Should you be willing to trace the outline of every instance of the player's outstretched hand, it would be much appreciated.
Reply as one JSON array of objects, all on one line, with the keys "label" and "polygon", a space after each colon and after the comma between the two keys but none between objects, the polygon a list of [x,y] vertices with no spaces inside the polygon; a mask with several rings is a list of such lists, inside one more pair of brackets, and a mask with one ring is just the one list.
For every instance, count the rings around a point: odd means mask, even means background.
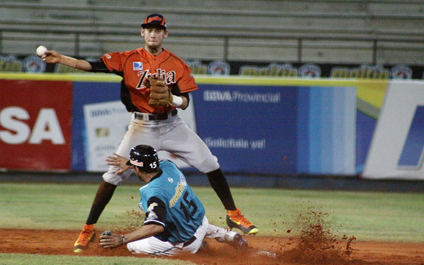
[{"label": "player's outstretched hand", "polygon": [[132,169],[132,167],[127,165],[126,164],[128,160],[128,159],[115,153],[113,153],[113,156],[108,156],[106,159],[107,165],[112,166],[118,166],[120,169],[114,173],[116,175],[120,174],[128,170]]},{"label": "player's outstretched hand", "polygon": [[62,55],[56,51],[52,50],[48,50],[41,56],[40,56],[44,62],[49,63],[60,63],[62,59]]},{"label": "player's outstretched hand", "polygon": [[123,241],[122,236],[121,236],[117,234],[110,234],[102,233],[102,234],[99,238],[99,242],[102,247],[105,248],[111,248],[118,247],[122,245],[123,245]]}]

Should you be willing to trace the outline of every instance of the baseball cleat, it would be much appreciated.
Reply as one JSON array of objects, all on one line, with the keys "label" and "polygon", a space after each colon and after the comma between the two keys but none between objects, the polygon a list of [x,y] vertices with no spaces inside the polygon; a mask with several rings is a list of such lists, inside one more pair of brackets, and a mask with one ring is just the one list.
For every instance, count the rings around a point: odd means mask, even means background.
[{"label": "baseball cleat", "polygon": [[246,250],[248,247],[248,243],[243,239],[241,235],[237,233],[238,234],[234,237],[234,241],[233,241],[238,250],[241,251]]},{"label": "baseball cleat", "polygon": [[245,234],[251,235],[255,235],[258,231],[257,227],[250,222],[242,215],[240,210],[237,208],[236,210],[232,211],[227,210],[227,213],[226,222],[230,229],[236,228],[240,230]]},{"label": "baseball cleat", "polygon": [[232,231],[228,231],[225,235],[225,240],[229,243],[234,246],[239,250],[242,251],[248,248],[248,243],[244,240],[240,234]]},{"label": "baseball cleat", "polygon": [[87,247],[89,243],[89,242],[94,241],[96,233],[95,228],[95,224],[90,225],[84,224],[84,226],[76,242],[75,242],[73,250],[74,250],[74,253],[82,253]]}]

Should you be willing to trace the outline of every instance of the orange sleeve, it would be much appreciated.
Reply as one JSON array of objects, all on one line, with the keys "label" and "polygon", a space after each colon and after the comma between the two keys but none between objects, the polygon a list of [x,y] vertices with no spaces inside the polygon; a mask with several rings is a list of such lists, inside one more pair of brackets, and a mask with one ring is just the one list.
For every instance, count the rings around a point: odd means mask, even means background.
[{"label": "orange sleeve", "polygon": [[186,93],[197,90],[199,88],[198,87],[193,76],[192,75],[191,69],[189,68],[187,64],[183,63],[183,74],[181,78],[178,82],[178,87],[181,93]]},{"label": "orange sleeve", "polygon": [[101,57],[101,58],[105,64],[109,71],[114,72],[123,72],[124,70],[124,63],[126,60],[128,56],[129,55],[125,52],[122,53],[118,52],[113,52],[111,53],[105,54],[105,55]]}]

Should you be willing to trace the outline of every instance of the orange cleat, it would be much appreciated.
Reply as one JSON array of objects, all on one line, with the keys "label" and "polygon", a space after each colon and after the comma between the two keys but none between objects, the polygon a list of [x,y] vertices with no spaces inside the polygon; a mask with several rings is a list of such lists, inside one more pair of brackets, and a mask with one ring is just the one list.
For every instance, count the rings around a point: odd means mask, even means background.
[{"label": "orange cleat", "polygon": [[96,232],[95,229],[95,224],[90,225],[84,224],[84,226],[76,242],[75,242],[73,250],[74,250],[74,253],[81,253],[85,250],[87,249],[89,242],[94,241]]},{"label": "orange cleat", "polygon": [[236,210],[232,211],[227,210],[226,224],[230,227],[230,229],[236,228],[240,230],[245,234],[251,235],[255,235],[258,231],[257,227],[250,222],[242,215],[240,210],[237,208]]}]

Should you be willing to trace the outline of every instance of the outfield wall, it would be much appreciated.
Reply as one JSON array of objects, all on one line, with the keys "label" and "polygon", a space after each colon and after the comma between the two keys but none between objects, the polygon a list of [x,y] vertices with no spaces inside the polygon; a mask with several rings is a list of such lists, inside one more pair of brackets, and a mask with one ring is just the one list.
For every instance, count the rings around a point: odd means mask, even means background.
[{"label": "outfield wall", "polygon": [[[217,157],[224,171],[234,173],[293,175],[305,174],[314,175],[362,176],[370,178],[423,179],[422,167],[424,139],[424,81],[387,81],[360,79],[290,79],[195,76],[200,89],[192,93],[190,108],[178,114],[196,131]],[[0,74],[0,169],[21,171],[76,171],[101,172],[107,169],[104,159],[115,151],[126,130],[130,117],[120,100],[120,77],[102,74],[78,75],[36,74]],[[168,153],[160,152],[160,157],[173,160],[186,171],[195,171]]]}]

